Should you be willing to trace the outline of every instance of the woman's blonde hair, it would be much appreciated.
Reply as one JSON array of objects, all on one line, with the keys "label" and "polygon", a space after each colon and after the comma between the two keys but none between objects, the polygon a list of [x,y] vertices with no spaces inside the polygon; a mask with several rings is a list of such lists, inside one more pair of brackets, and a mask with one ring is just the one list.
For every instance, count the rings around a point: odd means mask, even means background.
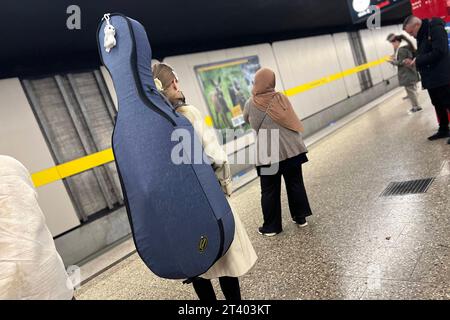
[{"label": "woman's blonde hair", "polygon": [[174,80],[178,80],[178,78],[172,67],[166,64],[162,63],[158,63],[154,65],[153,64],[152,70],[153,74],[153,78],[158,80],[161,82],[163,91],[167,89],[171,84]]}]

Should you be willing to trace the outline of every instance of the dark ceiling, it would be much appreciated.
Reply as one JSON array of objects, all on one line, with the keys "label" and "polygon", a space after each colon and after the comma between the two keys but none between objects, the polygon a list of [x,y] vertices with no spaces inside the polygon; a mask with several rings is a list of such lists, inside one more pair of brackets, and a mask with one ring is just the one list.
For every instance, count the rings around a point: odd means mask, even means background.
[{"label": "dark ceiling", "polygon": [[[0,30],[2,42],[0,53],[0,77],[43,74],[70,69],[88,68],[99,64],[96,46],[96,26],[105,12],[121,12],[139,21],[145,26],[153,48],[154,57],[161,58],[165,56],[238,46],[348,30],[359,27],[353,25],[346,0],[176,0],[170,1],[112,0],[2,0],[0,10]],[[412,11],[408,0],[382,15],[382,24],[389,24],[400,21]],[[81,9],[81,30],[68,30],[65,22],[69,16],[66,12],[67,7],[76,3]]]}]

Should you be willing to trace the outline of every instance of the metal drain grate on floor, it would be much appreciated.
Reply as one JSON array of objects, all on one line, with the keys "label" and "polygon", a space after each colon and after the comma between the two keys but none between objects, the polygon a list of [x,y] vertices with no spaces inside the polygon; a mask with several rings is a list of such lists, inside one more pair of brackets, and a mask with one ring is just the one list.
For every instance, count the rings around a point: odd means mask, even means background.
[{"label": "metal drain grate on floor", "polygon": [[385,189],[381,195],[381,197],[398,196],[413,194],[419,194],[426,193],[433,182],[434,182],[435,178],[427,178],[427,179],[399,182],[394,182],[390,183],[386,189]]}]

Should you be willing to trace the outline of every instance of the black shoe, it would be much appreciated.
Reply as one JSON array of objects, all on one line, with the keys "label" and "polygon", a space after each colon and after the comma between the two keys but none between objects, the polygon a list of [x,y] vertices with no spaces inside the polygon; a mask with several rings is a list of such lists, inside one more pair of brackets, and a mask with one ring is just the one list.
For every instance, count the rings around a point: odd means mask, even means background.
[{"label": "black shoe", "polygon": [[258,230],[259,234],[269,237],[272,237],[278,235],[278,234],[282,232],[281,231],[277,232],[268,232],[262,227],[261,226]]},{"label": "black shoe", "polygon": [[450,146],[450,138],[447,142]]},{"label": "black shoe", "polygon": [[446,138],[450,137],[450,132],[448,131],[438,131],[437,133],[429,137],[428,136],[428,140],[433,141],[440,139]]},{"label": "black shoe", "polygon": [[299,218],[297,218],[293,219],[293,223],[294,223],[300,227],[306,227],[308,224],[305,218],[303,217]]}]

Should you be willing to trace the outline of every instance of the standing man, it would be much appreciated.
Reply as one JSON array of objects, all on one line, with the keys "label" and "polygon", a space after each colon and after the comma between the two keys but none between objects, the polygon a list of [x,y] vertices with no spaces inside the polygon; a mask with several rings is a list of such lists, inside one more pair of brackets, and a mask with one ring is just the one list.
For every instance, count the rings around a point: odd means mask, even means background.
[{"label": "standing man", "polygon": [[441,18],[426,19],[422,20],[415,16],[410,16],[404,22],[403,29],[409,34],[417,39],[418,45],[417,57],[413,59],[404,59],[405,65],[414,66],[415,64],[421,75],[423,87],[428,90],[430,96],[437,113],[440,125],[438,132],[427,139],[431,141],[439,139],[450,137],[448,111],[450,111],[450,58],[448,42],[448,35],[445,29],[445,23]]}]

